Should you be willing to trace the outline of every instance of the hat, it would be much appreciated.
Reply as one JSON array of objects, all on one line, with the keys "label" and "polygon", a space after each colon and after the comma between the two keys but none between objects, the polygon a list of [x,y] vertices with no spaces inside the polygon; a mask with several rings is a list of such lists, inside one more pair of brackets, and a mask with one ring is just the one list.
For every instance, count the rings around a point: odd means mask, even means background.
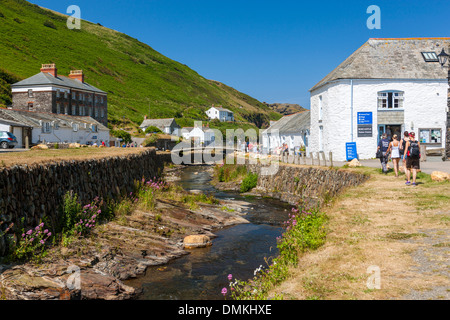
[{"label": "hat", "polygon": [[410,134],[408,134],[412,137],[415,137],[415,133],[414,132],[410,132]]}]

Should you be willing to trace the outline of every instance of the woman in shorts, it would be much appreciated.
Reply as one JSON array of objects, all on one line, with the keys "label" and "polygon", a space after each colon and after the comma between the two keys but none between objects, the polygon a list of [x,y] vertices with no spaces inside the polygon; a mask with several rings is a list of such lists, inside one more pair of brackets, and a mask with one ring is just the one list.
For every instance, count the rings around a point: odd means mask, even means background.
[{"label": "woman in shorts", "polygon": [[400,143],[398,140],[398,135],[394,134],[392,143],[391,141],[388,148],[388,149],[386,153],[388,154],[390,153],[391,158],[393,162],[395,177],[398,177],[399,169],[399,164],[401,156],[400,155]]}]

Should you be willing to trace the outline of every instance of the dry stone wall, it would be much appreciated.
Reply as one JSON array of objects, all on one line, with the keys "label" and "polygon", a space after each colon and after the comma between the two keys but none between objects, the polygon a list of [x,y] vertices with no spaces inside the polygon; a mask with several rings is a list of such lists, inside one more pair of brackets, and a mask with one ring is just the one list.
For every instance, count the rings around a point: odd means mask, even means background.
[{"label": "dry stone wall", "polygon": [[57,218],[64,196],[69,190],[77,193],[81,202],[85,204],[89,203],[97,196],[104,199],[114,198],[120,194],[132,192],[135,181],[143,178],[147,180],[160,176],[164,166],[164,162],[170,161],[170,154],[157,154],[153,148],[138,154],[79,161],[64,161],[57,163],[53,163],[29,166],[16,166],[8,168],[0,168],[0,220],[5,223],[0,227],[5,229],[10,222],[17,223],[24,216],[25,224],[30,226],[37,225],[42,217],[48,217],[52,222]]},{"label": "dry stone wall", "polygon": [[261,165],[249,165],[248,167],[251,172],[258,173],[258,182],[256,190],[260,191],[269,196],[276,198],[294,205],[303,201],[308,206],[322,205],[324,201],[331,198],[342,192],[345,188],[358,185],[364,182],[369,178],[365,175],[344,170],[320,168],[316,167],[299,167],[280,165],[278,171],[272,175],[261,175]]}]

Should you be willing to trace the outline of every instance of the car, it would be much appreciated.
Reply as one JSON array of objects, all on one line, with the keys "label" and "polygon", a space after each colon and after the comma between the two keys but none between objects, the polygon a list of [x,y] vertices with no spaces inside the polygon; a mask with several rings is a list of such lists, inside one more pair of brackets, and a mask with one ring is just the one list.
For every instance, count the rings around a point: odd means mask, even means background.
[{"label": "car", "polygon": [[0,131],[0,148],[3,149],[14,148],[18,143],[16,138],[12,133],[5,131]]}]

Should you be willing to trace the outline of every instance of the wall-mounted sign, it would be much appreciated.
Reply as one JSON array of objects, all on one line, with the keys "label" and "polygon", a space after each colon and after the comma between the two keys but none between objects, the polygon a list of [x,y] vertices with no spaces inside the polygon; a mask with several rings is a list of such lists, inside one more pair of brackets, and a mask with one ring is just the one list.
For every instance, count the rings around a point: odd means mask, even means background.
[{"label": "wall-mounted sign", "polygon": [[358,125],[362,125],[373,124],[373,113],[371,112],[358,112],[357,115],[357,123]]},{"label": "wall-mounted sign", "polygon": [[346,143],[346,151],[347,161],[350,161],[356,158],[357,158],[357,151],[356,142],[352,142],[350,143]]},{"label": "wall-mounted sign", "polygon": [[371,124],[359,124],[357,128],[357,136],[360,137],[372,137],[373,135],[373,125]]}]

